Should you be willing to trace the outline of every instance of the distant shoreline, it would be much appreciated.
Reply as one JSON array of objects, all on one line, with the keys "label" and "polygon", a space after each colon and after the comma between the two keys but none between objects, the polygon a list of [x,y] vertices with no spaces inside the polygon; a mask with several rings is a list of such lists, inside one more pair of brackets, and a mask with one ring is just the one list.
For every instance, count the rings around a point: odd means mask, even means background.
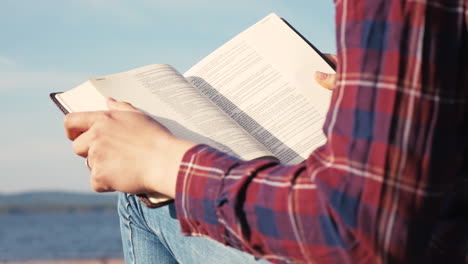
[{"label": "distant shoreline", "polygon": [[116,193],[103,195],[102,194],[86,193],[60,192],[30,192],[10,194],[0,194],[0,215],[7,215],[35,213],[65,213],[108,212],[113,213],[117,212],[117,203],[118,197]]},{"label": "distant shoreline", "polygon": [[122,259],[95,259],[93,260],[59,260],[39,261],[34,261],[14,262],[6,262],[0,261],[0,264],[124,264],[124,260]]}]

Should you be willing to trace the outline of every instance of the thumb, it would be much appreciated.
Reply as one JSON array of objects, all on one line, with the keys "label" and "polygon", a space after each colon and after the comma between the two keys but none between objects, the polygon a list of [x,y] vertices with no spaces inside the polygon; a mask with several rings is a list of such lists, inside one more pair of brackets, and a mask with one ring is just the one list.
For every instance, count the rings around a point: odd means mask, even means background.
[{"label": "thumb", "polygon": [[107,97],[107,105],[110,111],[132,111],[139,112],[139,110],[137,109],[129,103],[125,102],[121,102],[117,101],[114,99],[109,97],[108,99]]},{"label": "thumb", "polygon": [[315,80],[323,87],[330,90],[333,90],[334,85],[335,81],[335,74],[329,74],[318,71],[316,71],[315,74]]}]

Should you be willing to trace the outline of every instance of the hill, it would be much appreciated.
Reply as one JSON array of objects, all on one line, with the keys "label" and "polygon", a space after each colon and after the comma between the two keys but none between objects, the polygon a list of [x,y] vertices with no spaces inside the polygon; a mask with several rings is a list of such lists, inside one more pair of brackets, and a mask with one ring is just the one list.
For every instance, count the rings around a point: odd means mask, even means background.
[{"label": "hill", "polygon": [[35,212],[70,212],[93,211],[115,211],[117,203],[117,193],[105,194],[82,193],[60,192],[26,192],[28,193],[4,194],[0,194],[0,214],[13,214]]}]

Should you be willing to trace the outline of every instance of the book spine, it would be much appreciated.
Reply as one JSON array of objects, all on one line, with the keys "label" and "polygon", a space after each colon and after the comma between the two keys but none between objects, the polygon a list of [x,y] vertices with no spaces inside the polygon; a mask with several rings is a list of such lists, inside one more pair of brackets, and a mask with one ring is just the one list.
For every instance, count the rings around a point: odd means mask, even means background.
[{"label": "book spine", "polygon": [[287,25],[300,37],[313,49],[321,56],[323,60],[324,60],[329,64],[332,69],[336,71],[336,65],[327,57],[310,42],[291,25],[285,19],[281,18],[282,21]]}]

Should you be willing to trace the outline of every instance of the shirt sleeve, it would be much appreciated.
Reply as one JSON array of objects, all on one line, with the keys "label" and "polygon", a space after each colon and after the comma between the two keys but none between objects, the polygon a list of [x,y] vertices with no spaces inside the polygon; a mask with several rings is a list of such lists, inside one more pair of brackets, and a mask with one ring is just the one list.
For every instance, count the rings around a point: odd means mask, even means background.
[{"label": "shirt sleeve", "polygon": [[446,205],[447,193],[468,193],[467,187],[453,188],[462,182],[467,182],[468,124],[466,101],[468,97],[468,54],[467,11],[463,1],[416,1],[382,0],[364,1],[342,0],[336,2],[337,45],[339,62],[335,87],[324,130],[328,140],[325,145],[313,151],[306,161],[294,166],[286,166],[271,160],[242,161],[204,145],[198,145],[187,152],[183,159],[177,181],[175,202],[182,230],[185,235],[208,237],[276,263],[417,263],[426,257],[442,210]]}]

